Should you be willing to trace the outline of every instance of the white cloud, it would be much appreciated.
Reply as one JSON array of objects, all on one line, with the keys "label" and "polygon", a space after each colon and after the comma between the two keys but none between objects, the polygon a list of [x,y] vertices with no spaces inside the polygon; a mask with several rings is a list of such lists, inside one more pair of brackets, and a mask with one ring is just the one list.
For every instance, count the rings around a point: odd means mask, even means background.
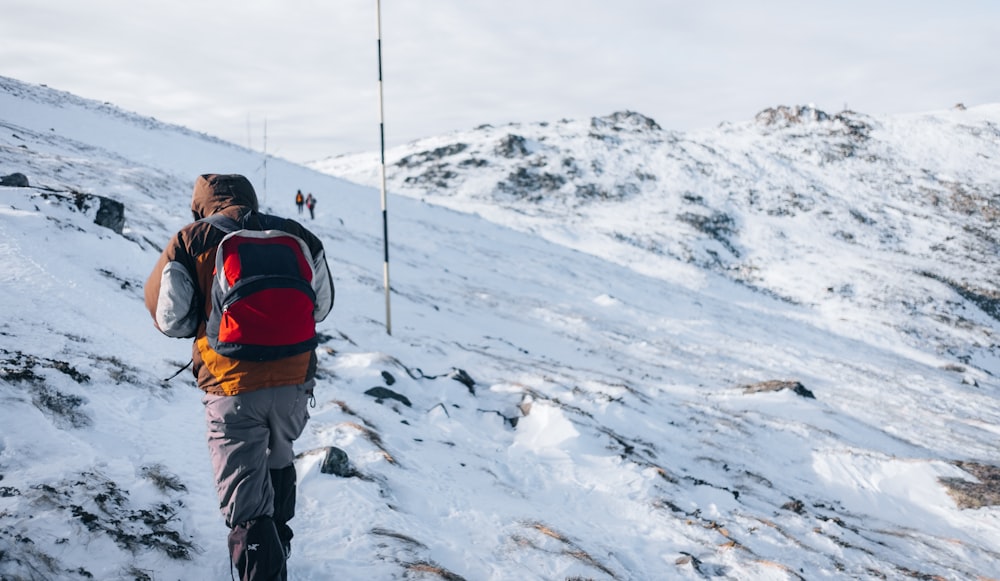
[{"label": "white cloud", "polygon": [[[964,0],[950,3],[905,1],[802,3],[785,0],[753,4],[731,0],[697,4],[643,0],[617,2],[553,0],[495,3],[448,0],[417,2],[382,1],[386,135],[391,144],[481,124],[588,117],[626,108],[648,114],[667,128],[688,129],[747,119],[766,106],[807,102],[836,111],[844,105],[873,114],[946,108],[961,100],[973,104],[995,101],[1000,82],[990,71],[1000,43],[1000,6],[984,0]],[[140,3],[111,0],[83,3],[61,0],[41,4],[17,0],[8,3],[0,29],[5,41],[0,49],[3,74],[102,100],[241,143],[247,142],[247,118],[260,135],[266,116],[281,155],[301,161],[339,153],[377,148],[375,1],[211,2]]]}]

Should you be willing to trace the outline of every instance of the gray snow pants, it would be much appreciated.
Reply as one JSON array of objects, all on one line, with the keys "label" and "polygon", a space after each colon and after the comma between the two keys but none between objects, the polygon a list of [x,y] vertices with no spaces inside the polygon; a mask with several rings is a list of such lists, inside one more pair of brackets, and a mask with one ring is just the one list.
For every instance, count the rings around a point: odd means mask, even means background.
[{"label": "gray snow pants", "polygon": [[[206,414],[208,443],[221,511],[229,528],[262,517],[274,517],[275,494],[270,472],[290,468],[294,479],[294,462],[293,442],[301,435],[309,418],[308,405],[315,382],[310,381],[305,384],[270,388],[232,396],[206,395],[202,398]],[[292,515],[294,512],[294,487],[292,493]]]}]

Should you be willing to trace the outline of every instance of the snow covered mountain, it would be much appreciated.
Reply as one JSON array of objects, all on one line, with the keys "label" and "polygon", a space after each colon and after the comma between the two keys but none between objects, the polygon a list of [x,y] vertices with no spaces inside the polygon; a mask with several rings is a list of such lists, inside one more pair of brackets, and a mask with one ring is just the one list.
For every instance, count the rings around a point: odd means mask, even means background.
[{"label": "snow covered mountain", "polygon": [[[911,337],[909,344],[999,372],[993,327],[998,316],[997,243],[993,230],[1000,213],[1000,106],[877,119],[847,110],[833,116],[811,107],[779,107],[763,111],[751,122],[684,134],[663,130],[653,120],[629,111],[589,120],[479,128],[472,131],[423,140],[386,152],[390,190],[484,217],[608,259],[648,275],[669,280],[686,263],[816,311],[831,328],[852,336],[861,327],[876,335],[893,326],[894,334]],[[343,156],[313,163],[316,169],[374,186],[377,168],[369,156]]]},{"label": "snow covered mountain", "polygon": [[[166,239],[188,221],[190,188],[200,172],[236,172],[250,176],[269,210],[291,216],[296,188],[319,198],[315,220],[306,222],[326,244],[338,293],[333,315],[323,324],[317,408],[298,448],[299,500],[291,579],[986,579],[1000,577],[1000,419],[993,225],[996,218],[1000,109],[994,107],[877,119],[850,112],[831,117],[812,109],[774,109],[743,125],[679,135],[633,112],[579,122],[488,128],[427,140],[390,152],[393,336],[385,335],[381,274],[381,216],[373,155],[327,160],[315,166],[351,178],[356,184],[198,134],[53,90],[0,77],[0,399],[0,579],[229,579],[225,534],[211,482],[199,393],[187,372],[166,381],[189,357],[189,343],[159,336],[142,306],[141,285]],[[342,477],[320,469],[329,446],[348,453]]]}]

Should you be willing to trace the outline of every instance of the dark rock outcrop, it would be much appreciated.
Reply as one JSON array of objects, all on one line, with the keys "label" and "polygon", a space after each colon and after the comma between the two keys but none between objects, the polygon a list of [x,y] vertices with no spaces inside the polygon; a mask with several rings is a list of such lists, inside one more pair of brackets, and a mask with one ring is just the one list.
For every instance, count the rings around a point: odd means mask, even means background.
[{"label": "dark rock outcrop", "polygon": [[14,173],[0,177],[0,186],[15,187],[30,187],[28,177],[21,173],[16,172]]}]

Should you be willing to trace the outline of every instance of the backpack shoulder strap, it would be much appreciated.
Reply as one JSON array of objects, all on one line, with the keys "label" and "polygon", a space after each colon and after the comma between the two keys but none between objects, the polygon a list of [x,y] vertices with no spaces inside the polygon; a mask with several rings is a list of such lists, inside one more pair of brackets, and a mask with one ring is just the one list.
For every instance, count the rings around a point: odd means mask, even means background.
[{"label": "backpack shoulder strap", "polygon": [[[280,230],[285,231],[286,219],[278,216],[258,213],[248,214],[245,216],[243,221],[238,221],[222,214],[217,213],[201,219],[198,221],[207,223],[223,231],[228,234],[243,229],[258,230]],[[247,222],[247,218],[255,214],[257,221],[257,226],[250,226]]]},{"label": "backpack shoulder strap", "polygon": [[285,230],[286,219],[278,216],[259,213],[257,215],[261,230]]},{"label": "backpack shoulder strap", "polygon": [[217,213],[201,219],[198,221],[207,223],[227,233],[227,234],[244,228],[239,222],[227,216]]}]

